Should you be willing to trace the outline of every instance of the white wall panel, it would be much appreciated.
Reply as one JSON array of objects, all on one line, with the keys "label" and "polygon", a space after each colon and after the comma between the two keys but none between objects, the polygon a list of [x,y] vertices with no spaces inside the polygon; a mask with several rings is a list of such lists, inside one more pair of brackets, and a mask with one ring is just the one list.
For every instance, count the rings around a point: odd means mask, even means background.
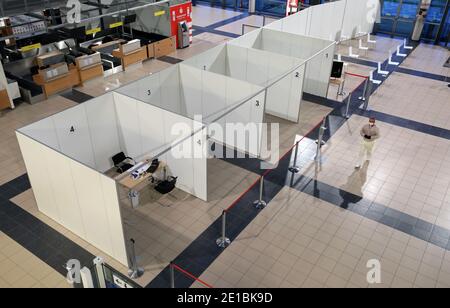
[{"label": "white wall panel", "polygon": [[[135,98],[139,100],[160,107],[161,103],[160,78],[158,73],[154,73],[138,81],[137,83],[139,86],[138,91],[134,94],[129,96]],[[123,93],[124,92],[116,91],[119,93]]]},{"label": "white wall panel", "polygon": [[242,80],[247,80],[247,64],[249,60],[249,54],[248,56],[249,49],[238,46],[231,45],[227,44],[227,60],[226,75],[230,76],[230,77]]},{"label": "white wall panel", "polygon": [[[99,173],[80,164],[71,160],[70,165],[74,184],[79,204],[82,219],[86,235],[85,239],[100,249],[108,253],[113,254],[111,235],[110,229],[100,177],[102,176]],[[118,204],[114,205],[118,207]]]},{"label": "white wall panel", "polygon": [[83,105],[81,105],[68,109],[63,112],[54,115],[53,118],[55,125],[56,131],[61,149],[62,152],[78,161],[79,161],[95,169],[96,167],[91,138],[86,113]]},{"label": "white wall panel", "polygon": [[45,156],[45,146],[25,135],[19,132],[16,133],[16,134],[27,171],[39,211],[52,218],[52,219],[59,220],[59,213],[58,208],[54,199],[53,193],[48,175],[47,165],[43,159]]},{"label": "white wall panel", "polygon": [[57,150],[61,150],[59,144],[54,123],[52,117],[49,117],[24,127],[19,130],[34,139],[39,141],[52,148]]},{"label": "white wall panel", "polygon": [[[232,107],[243,100],[247,96],[252,92],[252,87],[249,83],[244,83],[241,81],[227,78],[226,81],[226,101],[227,107]],[[226,123],[246,123],[249,121],[251,108],[250,104],[243,104],[243,105],[226,116]]]},{"label": "white wall panel", "polygon": [[262,31],[262,29],[257,29],[230,41],[228,42],[231,44],[249,48],[259,48],[260,42],[261,44],[260,34]]},{"label": "white wall panel", "polygon": [[[267,83],[269,79],[268,57],[268,53],[253,49],[248,49],[247,66],[247,72],[245,80],[251,83],[258,85],[263,85]],[[286,66],[283,67],[286,68]]]},{"label": "white wall panel", "polygon": [[290,94],[291,90],[291,79],[292,79],[291,75],[288,75],[267,89],[267,96],[266,113],[282,118],[286,117],[289,107]]},{"label": "white wall panel", "polygon": [[121,216],[116,183],[114,180],[109,178],[105,176],[100,176],[101,188],[103,193],[104,203],[108,221],[109,227],[109,236],[111,240],[112,248],[112,253],[111,255],[123,264],[128,266],[128,260],[127,253]]},{"label": "white wall panel", "polygon": [[89,126],[95,160],[96,169],[102,172],[109,170],[113,165],[111,159],[112,156],[120,152],[121,150],[118,133],[119,129],[116,117],[116,113],[114,103],[114,96],[112,92],[99,97],[87,102],[82,105],[85,107]]},{"label": "white wall panel", "polygon": [[160,107],[166,110],[176,113],[181,114],[185,114],[185,109],[184,105],[182,106],[180,98],[180,87],[179,66],[173,66],[159,72],[160,83],[161,95],[161,102]]},{"label": "white wall panel", "polygon": [[226,77],[216,74],[210,73],[206,71],[202,71],[202,97],[203,115],[208,118],[206,119],[208,123],[212,119],[219,117],[225,110],[226,106],[226,87],[223,85],[226,85]]},{"label": "white wall panel", "polygon": [[184,102],[186,106],[186,114],[191,118],[196,115],[203,115],[202,96],[202,71],[194,67],[182,64],[180,66],[181,94],[181,98]]},{"label": "white wall panel", "polygon": [[205,127],[201,132],[197,132],[193,137],[194,155],[193,163],[194,179],[194,194],[199,198],[207,202],[208,197],[207,195],[208,191],[207,170],[207,156],[208,152],[207,149],[208,145],[207,134],[207,130]]},{"label": "white wall panel", "polygon": [[74,233],[79,235],[83,238],[86,238],[86,235],[82,218],[78,202],[78,196],[74,186],[74,180],[71,171],[71,159],[48,148],[42,147],[42,153],[43,163],[47,165],[47,175],[50,181],[50,185],[56,205],[58,209],[58,216],[49,216],[53,219]]},{"label": "white wall panel", "polygon": [[139,155],[153,156],[158,154],[158,150],[161,151],[161,148],[166,144],[165,140],[164,129],[164,112],[163,110],[148,104],[137,103],[137,112],[139,125],[140,137],[140,141],[142,145],[142,151]]},{"label": "white wall panel", "polygon": [[286,118],[289,120],[297,123],[299,120],[301,101],[303,94],[303,82],[305,74],[305,66],[302,66],[295,71],[295,72],[291,74],[291,87],[290,91],[289,104]]},{"label": "white wall panel", "polygon": [[[217,47],[221,47],[220,52],[216,53],[220,50],[217,48],[215,57],[211,57],[215,55],[211,55],[209,67],[205,65],[203,65],[200,69],[206,70],[219,74],[226,74],[227,70],[227,60],[226,62],[227,54],[227,46],[225,43],[224,45],[220,45]],[[202,58],[202,53],[201,55],[200,53],[199,58]]]},{"label": "white wall panel", "polygon": [[141,134],[140,130],[137,106],[138,101],[132,98],[116,93],[114,93],[114,98],[117,117],[120,129],[119,135],[121,143],[121,147],[125,154],[133,158],[137,157],[143,153],[142,149],[141,138]]}]

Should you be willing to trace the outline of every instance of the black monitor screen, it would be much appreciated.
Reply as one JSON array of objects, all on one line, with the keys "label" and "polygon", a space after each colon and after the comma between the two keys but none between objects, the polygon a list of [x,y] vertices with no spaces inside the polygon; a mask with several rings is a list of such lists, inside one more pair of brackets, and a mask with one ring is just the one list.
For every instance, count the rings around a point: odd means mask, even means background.
[{"label": "black monitor screen", "polygon": [[131,15],[129,15],[124,17],[124,20],[123,22],[126,26],[126,24],[130,24],[136,22],[137,15],[135,14]]},{"label": "black monitor screen", "polygon": [[343,65],[344,63],[340,61],[333,61],[333,63],[331,75],[332,78],[341,78],[343,69]]},{"label": "black monitor screen", "polygon": [[74,28],[70,30],[73,38],[78,39],[84,39],[86,36],[86,28],[87,27],[84,26],[80,27]]}]

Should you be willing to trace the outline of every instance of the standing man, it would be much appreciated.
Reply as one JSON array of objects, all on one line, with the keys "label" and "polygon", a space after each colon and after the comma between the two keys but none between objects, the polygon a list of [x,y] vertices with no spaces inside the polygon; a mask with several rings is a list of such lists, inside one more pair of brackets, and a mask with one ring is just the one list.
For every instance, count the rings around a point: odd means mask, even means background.
[{"label": "standing man", "polygon": [[375,142],[380,136],[379,128],[375,124],[376,121],[374,117],[371,117],[368,124],[364,125],[361,129],[360,134],[363,138],[363,139],[359,155],[358,163],[354,168],[359,169],[363,163],[364,156],[366,156],[366,161],[370,161],[373,149]]}]

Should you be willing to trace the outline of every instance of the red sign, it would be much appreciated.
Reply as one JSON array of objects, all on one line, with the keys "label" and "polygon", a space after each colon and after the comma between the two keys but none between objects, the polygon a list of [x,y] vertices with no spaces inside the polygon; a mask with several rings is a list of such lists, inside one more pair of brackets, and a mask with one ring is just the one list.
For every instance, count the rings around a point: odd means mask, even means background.
[{"label": "red sign", "polygon": [[178,47],[178,23],[184,21],[185,21],[188,27],[190,36],[190,41],[192,44],[192,4],[191,2],[187,2],[182,4],[176,5],[170,7],[171,29],[171,33],[177,37],[177,49]]}]

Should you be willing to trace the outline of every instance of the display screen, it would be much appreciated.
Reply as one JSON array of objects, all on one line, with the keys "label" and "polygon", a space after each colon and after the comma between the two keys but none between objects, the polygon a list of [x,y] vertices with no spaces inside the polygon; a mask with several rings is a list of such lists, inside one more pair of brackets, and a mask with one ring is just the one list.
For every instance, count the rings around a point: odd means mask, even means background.
[{"label": "display screen", "polygon": [[333,61],[333,63],[331,75],[332,78],[341,78],[343,69],[343,65],[344,63],[340,61]]}]

